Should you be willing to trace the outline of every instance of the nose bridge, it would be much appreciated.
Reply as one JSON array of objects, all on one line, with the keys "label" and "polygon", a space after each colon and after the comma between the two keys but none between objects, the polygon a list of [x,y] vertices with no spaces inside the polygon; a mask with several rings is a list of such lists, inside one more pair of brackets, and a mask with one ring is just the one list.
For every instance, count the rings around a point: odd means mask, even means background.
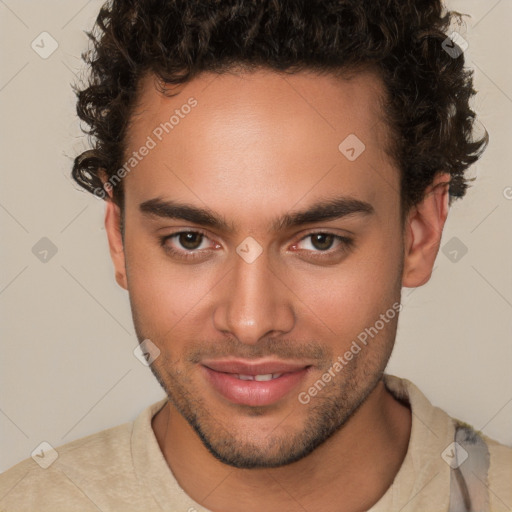
[{"label": "nose bridge", "polygon": [[292,306],[286,293],[286,289],[269,267],[266,256],[262,255],[254,261],[248,262],[240,257],[236,258],[233,270],[225,283],[222,295],[216,307],[214,319],[214,323],[219,330],[233,334],[238,340],[247,344],[254,344],[264,336],[281,334],[289,331],[293,328],[294,318]]}]

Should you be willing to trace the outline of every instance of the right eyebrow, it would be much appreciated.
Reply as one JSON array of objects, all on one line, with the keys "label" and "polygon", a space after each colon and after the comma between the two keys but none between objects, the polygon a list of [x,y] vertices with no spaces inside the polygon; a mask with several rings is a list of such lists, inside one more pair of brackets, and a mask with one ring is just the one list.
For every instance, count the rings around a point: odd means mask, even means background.
[{"label": "right eyebrow", "polygon": [[205,208],[201,208],[169,200],[163,200],[159,198],[155,198],[146,201],[140,204],[139,208],[141,212],[148,216],[154,216],[163,218],[183,220],[197,224],[220,230],[229,231],[232,229],[225,220],[215,215],[209,210]]}]

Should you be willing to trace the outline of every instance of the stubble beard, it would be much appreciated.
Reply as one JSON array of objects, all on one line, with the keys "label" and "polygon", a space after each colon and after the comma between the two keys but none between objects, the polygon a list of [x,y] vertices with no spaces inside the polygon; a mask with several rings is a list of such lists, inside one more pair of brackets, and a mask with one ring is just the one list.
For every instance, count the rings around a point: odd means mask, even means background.
[{"label": "stubble beard", "polygon": [[[264,440],[259,442],[251,441],[250,432],[238,432],[216,418],[215,411],[208,407],[185,374],[176,369],[175,365],[164,360],[157,365],[153,362],[151,369],[155,377],[166,393],[171,405],[190,425],[206,448],[216,459],[230,466],[244,469],[281,467],[303,459],[344,427],[366,400],[381,380],[391,352],[389,349],[389,354],[384,357],[377,357],[358,361],[354,359],[307,405],[301,404],[298,400],[292,412],[278,422]],[[262,416],[267,412],[265,407],[237,406],[238,411],[248,417]],[[296,413],[299,421],[291,427],[291,421]],[[304,418],[305,407],[307,412]]]}]

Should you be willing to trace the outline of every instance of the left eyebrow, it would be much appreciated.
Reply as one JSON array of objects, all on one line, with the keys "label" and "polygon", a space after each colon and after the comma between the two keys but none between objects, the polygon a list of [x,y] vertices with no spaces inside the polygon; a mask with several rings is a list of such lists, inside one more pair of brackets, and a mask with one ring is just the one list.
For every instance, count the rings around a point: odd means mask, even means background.
[{"label": "left eyebrow", "polygon": [[330,200],[320,202],[305,210],[286,214],[274,221],[272,229],[275,231],[283,230],[311,223],[315,223],[338,219],[348,216],[357,215],[367,216],[375,213],[373,206],[369,203],[357,199],[346,197],[341,197]]}]

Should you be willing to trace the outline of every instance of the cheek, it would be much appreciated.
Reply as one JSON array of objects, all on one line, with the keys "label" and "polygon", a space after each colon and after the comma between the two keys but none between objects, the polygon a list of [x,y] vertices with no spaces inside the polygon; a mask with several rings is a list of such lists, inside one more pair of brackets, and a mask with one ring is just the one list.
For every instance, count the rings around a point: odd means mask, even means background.
[{"label": "cheek", "polygon": [[371,326],[396,303],[400,300],[401,276],[400,272],[402,255],[400,243],[392,244],[384,239],[370,243],[337,267],[317,269],[313,272],[298,272],[290,276],[291,286],[297,296],[305,305],[304,313],[316,321],[326,335],[335,336],[345,340],[353,338],[367,327]]},{"label": "cheek", "polygon": [[145,333],[151,332],[155,338],[167,335],[176,330],[176,326],[183,324],[189,325],[191,320],[196,319],[202,310],[201,305],[206,302],[209,294],[218,279],[215,273],[208,270],[206,266],[185,265],[181,266],[173,265],[160,247],[144,250],[142,243],[130,244],[126,242],[126,257],[128,285],[132,307],[136,310],[138,322]]}]

